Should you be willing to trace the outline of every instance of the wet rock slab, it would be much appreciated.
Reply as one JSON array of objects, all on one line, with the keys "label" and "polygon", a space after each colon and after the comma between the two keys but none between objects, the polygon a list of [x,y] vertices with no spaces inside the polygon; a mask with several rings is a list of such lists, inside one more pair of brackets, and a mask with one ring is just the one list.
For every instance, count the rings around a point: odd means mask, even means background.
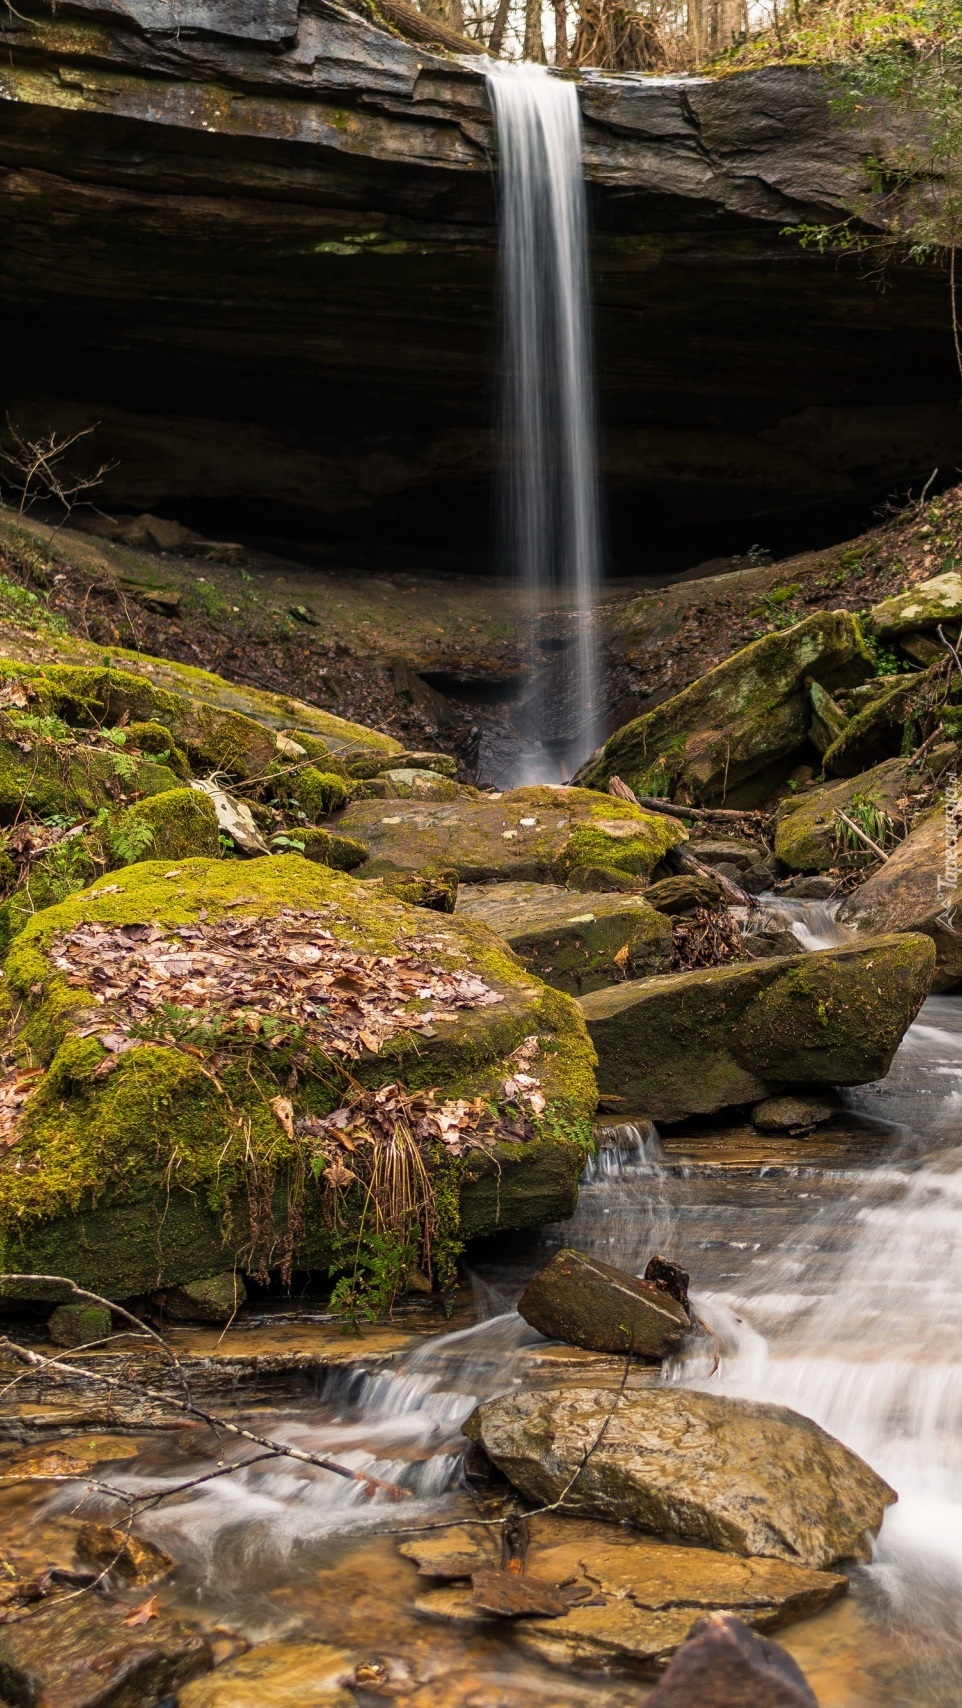
[{"label": "wet rock slab", "polygon": [[160,1614],[137,1626],[126,1623],[135,1609],[135,1603],[105,1602],[91,1594],[84,1594],[0,1626],[0,1699],[29,1708],[132,1708],[162,1702],[195,1675],[211,1669],[212,1651],[203,1635]]},{"label": "wet rock slab", "polygon": [[463,1426],[523,1497],[542,1505],[565,1497],[565,1510],[633,1524],[644,1531],[745,1556],[755,1555],[820,1568],[864,1554],[895,1494],[869,1466],[811,1421],[783,1407],[664,1387],[619,1395],[588,1388],[510,1394],[480,1405]]},{"label": "wet rock slab", "polygon": [[262,1643],[216,1669],[213,1673],[194,1679],[177,1693],[177,1708],[268,1708],[352,1708],[356,1697],[343,1686],[354,1680],[355,1664],[348,1652],[327,1643],[291,1640]]},{"label": "wet rock slab", "polygon": [[684,1307],[663,1288],[567,1247],[558,1253],[527,1285],[517,1305],[520,1315],[541,1334],[594,1351],[661,1358],[677,1347],[692,1325]]},{"label": "wet rock slab", "polygon": [[572,892],[561,886],[519,882],[482,886],[461,886],[456,910],[489,925],[503,937],[528,969],[559,989],[578,995],[633,977],[664,971],[671,965],[672,935],[668,919],[640,896],[603,892]]},{"label": "wet rock slab", "polygon": [[[568,1600],[568,1610],[557,1617],[520,1617],[511,1625],[515,1643],[555,1665],[588,1670],[614,1665],[646,1667],[663,1663],[685,1639],[700,1613],[721,1608],[749,1622],[767,1630],[811,1615],[847,1591],[845,1577],[769,1559],[736,1559],[723,1553],[631,1536],[600,1524],[546,1515],[534,1518],[522,1582],[553,1588]],[[401,1552],[416,1563],[422,1577],[447,1580],[416,1597],[415,1606],[425,1617],[472,1626],[490,1620],[467,1582],[490,1577],[500,1560],[497,1531],[466,1525],[401,1544]]]}]

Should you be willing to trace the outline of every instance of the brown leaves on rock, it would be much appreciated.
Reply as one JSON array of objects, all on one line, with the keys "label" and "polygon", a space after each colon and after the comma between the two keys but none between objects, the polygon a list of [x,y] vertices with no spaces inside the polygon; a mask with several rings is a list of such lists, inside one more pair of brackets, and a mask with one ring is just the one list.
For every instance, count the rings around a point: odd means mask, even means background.
[{"label": "brown leaves on rock", "polygon": [[[271,1050],[295,1037],[328,1054],[352,1059],[367,1051],[376,1055],[386,1040],[407,1029],[433,1034],[433,1022],[454,1020],[458,1010],[500,1003],[503,998],[472,972],[441,968],[428,954],[437,941],[411,940],[403,953],[391,956],[361,953],[336,938],[326,913],[286,910],[272,918],[230,917],[181,925],[167,932],[154,922],[115,927],[99,923],[83,924],[53,940],[52,964],[71,986],[87,988],[111,1016],[100,1040],[116,1051],[115,1037],[126,1039],[146,1026],[163,1041],[176,1042],[214,1026],[221,1043],[256,1042]],[[165,1037],[161,1020],[175,1010],[180,1032]]]},{"label": "brown leaves on rock", "polygon": [[351,1185],[360,1170],[366,1174],[364,1150],[393,1143],[399,1131],[405,1132],[419,1149],[438,1143],[451,1156],[459,1156],[469,1149],[490,1148],[503,1139],[518,1141],[531,1138],[533,1130],[526,1116],[514,1117],[480,1098],[439,1100],[434,1089],[410,1094],[395,1083],[364,1092],[326,1117],[308,1116],[297,1122],[297,1132],[322,1142],[327,1155],[334,1144],[355,1160],[350,1164],[338,1157],[324,1170],[323,1178],[330,1187]]},{"label": "brown leaves on rock", "polygon": [[25,1102],[36,1085],[44,1070],[39,1067],[15,1072],[0,1082],[0,1158],[14,1145],[18,1134],[17,1120]]}]

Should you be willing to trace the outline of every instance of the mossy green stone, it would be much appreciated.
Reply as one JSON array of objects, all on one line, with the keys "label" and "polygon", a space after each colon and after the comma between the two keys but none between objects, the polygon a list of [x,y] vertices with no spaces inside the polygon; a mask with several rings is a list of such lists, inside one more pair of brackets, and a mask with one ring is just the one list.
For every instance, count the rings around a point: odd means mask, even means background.
[{"label": "mossy green stone", "polygon": [[741,806],[757,806],[791,767],[794,757],[807,742],[812,715],[806,679],[813,678],[827,689],[854,684],[874,674],[874,665],[856,618],[847,611],[817,613],[788,629],[768,634],[733,655],[677,695],[617,731],[579,774],[577,782],[600,789],[616,773],[639,794],[685,791],[688,799]]},{"label": "mossy green stone", "polygon": [[398,872],[455,870],[463,883],[492,880],[573,881],[576,873],[588,866],[609,870],[618,878],[640,888],[671,848],[687,839],[680,823],[588,789],[519,788],[496,798],[442,802],[355,802],[338,818],[337,829],[364,842],[371,851],[363,876],[380,876]]},{"label": "mossy green stone", "polygon": [[866,803],[897,820],[899,802],[905,795],[911,781],[908,760],[894,758],[854,777],[807,790],[782,802],[777,810],[774,843],[776,857],[792,871],[814,873],[844,864],[859,864],[872,857],[868,849],[861,855],[852,848],[837,817],[838,812],[849,813],[854,801]]},{"label": "mossy green stone", "polygon": [[669,918],[650,907],[642,896],[613,893],[572,892],[560,886],[518,883],[486,886],[462,886],[458,894],[458,912],[482,920],[502,936],[526,967],[546,982],[575,996],[624,980],[666,970],[671,964],[673,941]]},{"label": "mossy green stone", "polygon": [[912,631],[933,629],[944,623],[958,622],[962,617],[962,575],[954,570],[921,582],[906,590],[877,604],[870,612],[870,622],[875,632],[885,640],[902,636]]},{"label": "mossy green stone", "polygon": [[[299,1163],[270,1106],[270,1097],[288,1091],[287,1069],[268,1052],[225,1061],[209,1072],[203,1057],[160,1042],[145,1042],[119,1058],[105,1079],[96,1077],[107,1053],[88,1027],[105,1012],[84,989],[70,988],[50,964],[51,939],[85,921],[115,925],[155,922],[168,929],[226,915],[274,916],[286,909],[317,910],[336,941],[366,953],[399,954],[431,934],[430,960],[439,967],[472,971],[503,999],[491,1006],[461,1010],[432,1037],[404,1031],[353,1063],[346,1077],[326,1055],[307,1049],[308,1067],[292,1094],[297,1114],[325,1113],[351,1095],[351,1086],[401,1081],[412,1088],[438,1087],[444,1094],[497,1097],[518,1044],[533,1033],[542,1041],[536,1070],[548,1102],[535,1139],[464,1157],[456,1172],[462,1237],[549,1220],[572,1212],[595,1100],[594,1051],[574,1002],[527,975],[505,945],[481,923],[425,913],[295,854],[247,862],[184,859],[172,873],[169,860],[135,864],[35,916],[10,946],[6,962],[6,986],[23,1007],[19,1039],[48,1069],[22,1113],[20,1138],[0,1162],[0,1268],[64,1274],[113,1298],[201,1278],[252,1262],[246,1157],[275,1172],[274,1219],[283,1231],[289,1182]],[[309,1185],[296,1255],[303,1266],[322,1267],[331,1261],[331,1234],[320,1185]]]},{"label": "mossy green stone", "polygon": [[786,1084],[856,1085],[884,1077],[903,1036],[930,990],[935,970],[935,949],[927,936],[882,936],[831,949],[705,969],[628,983],[590,994],[580,1004],[599,1055],[599,1090],[624,1098],[627,1108],[657,1120],[672,1121],[760,1099]]},{"label": "mossy green stone", "polygon": [[[125,840],[137,848],[138,858],[143,856],[172,862],[196,856],[216,858],[219,852],[219,832],[214,804],[206,793],[178,786],[134,804],[116,817],[109,829],[108,840],[115,853],[122,854]],[[152,839],[146,843],[139,838],[149,831]]]}]

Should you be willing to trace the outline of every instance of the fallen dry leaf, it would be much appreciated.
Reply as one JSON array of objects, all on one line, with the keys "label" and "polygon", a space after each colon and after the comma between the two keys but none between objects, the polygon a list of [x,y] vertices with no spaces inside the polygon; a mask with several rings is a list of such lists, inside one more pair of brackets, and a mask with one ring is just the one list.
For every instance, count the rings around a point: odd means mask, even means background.
[{"label": "fallen dry leaf", "polygon": [[290,1099],[282,1095],[278,1095],[270,1100],[270,1106],[279,1123],[288,1137],[292,1139],[294,1132],[294,1114],[293,1105]]},{"label": "fallen dry leaf", "polygon": [[121,1622],[127,1627],[136,1627],[144,1625],[153,1619],[159,1617],[158,1598],[153,1596],[143,1603]]}]

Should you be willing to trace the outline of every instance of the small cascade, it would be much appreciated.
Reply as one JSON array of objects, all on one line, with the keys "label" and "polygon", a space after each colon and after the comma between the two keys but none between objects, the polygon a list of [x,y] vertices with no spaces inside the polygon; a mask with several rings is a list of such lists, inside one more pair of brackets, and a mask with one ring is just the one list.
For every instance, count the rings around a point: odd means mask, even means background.
[{"label": "small cascade", "polygon": [[[535,684],[517,714],[528,743],[510,782],[564,781],[597,743],[600,733],[598,666],[594,618],[600,570],[600,544],[587,252],[587,227],[578,96],[574,84],[532,64],[517,66],[494,62],[488,73],[488,88],[497,126],[500,173],[501,307],[503,333],[501,421],[504,465],[502,503],[504,553],[527,595],[529,656]],[[557,656],[555,668],[546,669],[540,643],[542,619],[550,608],[561,608],[560,627],[573,626],[574,644]]]}]

